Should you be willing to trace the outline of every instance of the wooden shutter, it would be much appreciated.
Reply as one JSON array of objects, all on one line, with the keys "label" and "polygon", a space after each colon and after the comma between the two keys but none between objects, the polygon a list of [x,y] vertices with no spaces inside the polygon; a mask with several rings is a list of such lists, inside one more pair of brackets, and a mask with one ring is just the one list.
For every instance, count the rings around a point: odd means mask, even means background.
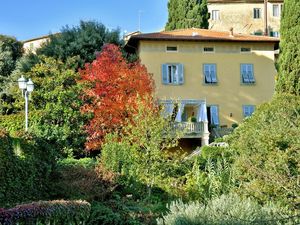
[{"label": "wooden shutter", "polygon": [[205,79],[205,83],[211,83],[212,81],[210,74],[210,64],[204,64],[204,71]]},{"label": "wooden shutter", "polygon": [[168,84],[169,83],[168,80],[168,64],[162,64],[162,83],[164,84]]},{"label": "wooden shutter", "polygon": [[183,84],[184,82],[184,69],[183,64],[178,64],[177,66],[178,80],[178,84]]},{"label": "wooden shutter", "polygon": [[211,123],[215,125],[219,125],[219,119],[218,106],[211,105],[213,106],[210,106],[211,119]]},{"label": "wooden shutter", "polygon": [[241,74],[243,83],[249,83],[250,82],[247,72],[247,64],[241,64]]},{"label": "wooden shutter", "polygon": [[217,83],[216,70],[216,65],[215,64],[211,64],[210,69],[211,82],[213,83]]},{"label": "wooden shutter", "polygon": [[247,67],[247,75],[248,73],[249,82],[254,83],[255,81],[254,76],[253,65],[252,64],[248,64]]}]

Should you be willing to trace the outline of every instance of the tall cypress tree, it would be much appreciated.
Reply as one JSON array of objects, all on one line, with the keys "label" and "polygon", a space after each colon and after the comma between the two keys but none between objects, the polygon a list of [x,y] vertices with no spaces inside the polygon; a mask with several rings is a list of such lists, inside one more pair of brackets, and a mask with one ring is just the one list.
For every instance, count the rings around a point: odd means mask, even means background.
[{"label": "tall cypress tree", "polygon": [[300,95],[300,38],[300,0],[284,0],[284,8],[282,14],[280,32],[281,36],[280,47],[280,54],[278,64],[278,80],[276,86],[276,91],[279,93],[288,93],[298,95]]},{"label": "tall cypress tree", "polygon": [[166,30],[170,30],[188,28],[194,27],[197,28],[203,28],[207,29],[209,24],[208,23],[209,16],[208,11],[207,4],[207,0],[169,0],[168,5],[168,11],[169,15],[168,17],[168,21],[165,27]]}]

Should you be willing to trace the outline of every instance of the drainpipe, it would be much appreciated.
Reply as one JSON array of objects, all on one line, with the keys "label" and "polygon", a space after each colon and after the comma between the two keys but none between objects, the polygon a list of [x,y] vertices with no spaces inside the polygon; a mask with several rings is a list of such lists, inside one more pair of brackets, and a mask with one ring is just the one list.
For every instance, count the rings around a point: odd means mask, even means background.
[{"label": "drainpipe", "polygon": [[268,12],[267,8],[268,4],[268,0],[264,0],[264,35],[267,36],[268,36]]}]

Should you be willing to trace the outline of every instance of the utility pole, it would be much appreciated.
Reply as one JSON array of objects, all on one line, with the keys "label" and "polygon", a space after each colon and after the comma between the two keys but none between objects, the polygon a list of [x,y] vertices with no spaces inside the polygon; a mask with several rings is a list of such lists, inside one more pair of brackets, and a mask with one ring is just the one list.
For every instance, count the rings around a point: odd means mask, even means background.
[{"label": "utility pole", "polygon": [[267,36],[268,36],[268,8],[267,10],[268,4],[268,0],[264,0],[264,35]]}]

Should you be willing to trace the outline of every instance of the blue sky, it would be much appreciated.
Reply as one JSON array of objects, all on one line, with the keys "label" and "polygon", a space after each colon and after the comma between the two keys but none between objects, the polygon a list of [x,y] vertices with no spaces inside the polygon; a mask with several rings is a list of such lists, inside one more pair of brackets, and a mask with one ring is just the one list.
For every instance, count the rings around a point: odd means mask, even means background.
[{"label": "blue sky", "polygon": [[52,33],[58,32],[62,26],[68,25],[71,26],[78,25],[80,20],[95,20],[104,24],[107,28],[111,29],[119,27],[124,33],[125,29],[127,32],[136,31],[139,26],[139,13],[141,20],[141,32],[153,32],[161,30],[164,26],[167,20],[167,4],[168,0],[84,0],[0,0],[0,34],[14,36],[19,40],[25,40]]}]

